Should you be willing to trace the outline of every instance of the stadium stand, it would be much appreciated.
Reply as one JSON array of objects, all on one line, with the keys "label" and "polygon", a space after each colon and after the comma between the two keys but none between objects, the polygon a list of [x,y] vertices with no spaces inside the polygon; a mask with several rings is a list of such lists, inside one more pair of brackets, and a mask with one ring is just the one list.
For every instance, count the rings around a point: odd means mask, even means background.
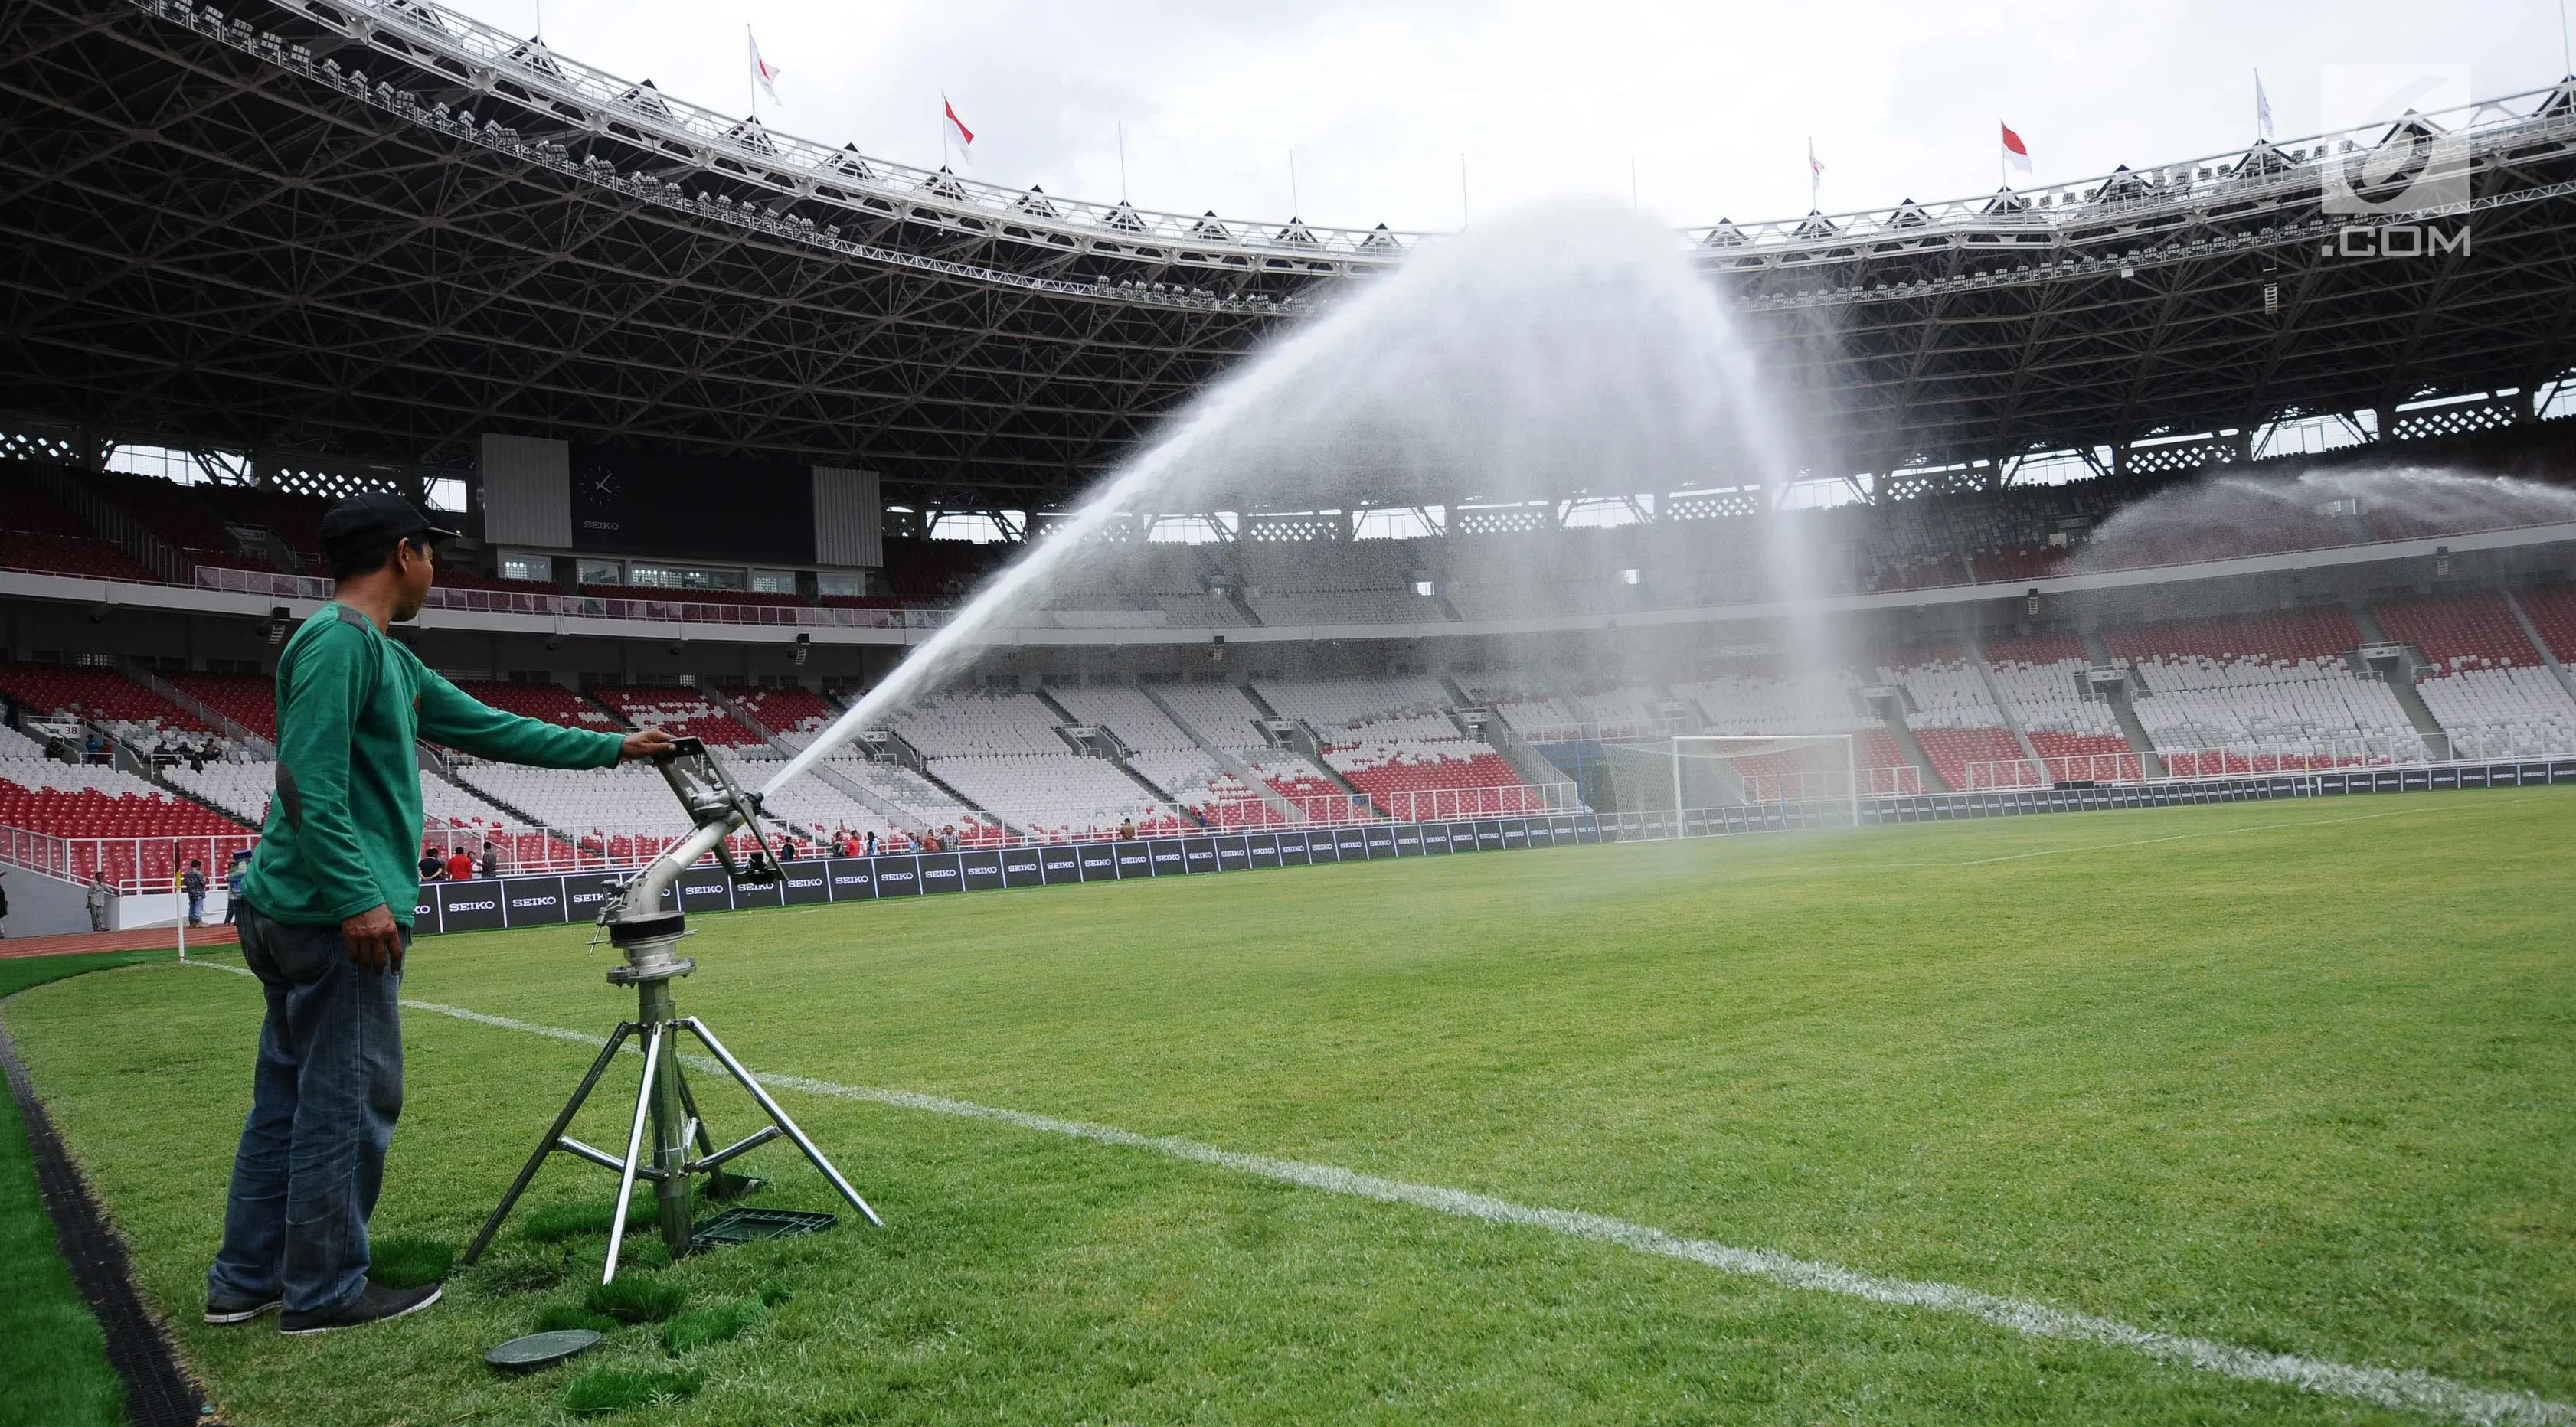
[{"label": "stadium stand", "polygon": [[2564,667],[2576,658],[2576,585],[2555,585],[2521,593],[2516,597],[2551,654]]},{"label": "stadium stand", "polygon": [[2313,609],[2254,616],[2207,619],[2106,629],[2101,637],[2116,658],[2133,664],[2145,684],[2133,706],[2159,753],[2255,746],[2305,756],[2312,767],[2383,761],[2393,749],[2421,748],[2421,737],[2385,682],[2356,673],[2346,657],[2361,641],[2351,616],[2341,609]]},{"label": "stadium stand", "polygon": [[0,663],[0,691],[27,709],[43,714],[61,714],[105,728],[122,742],[148,749],[171,735],[196,744],[211,740],[213,732],[204,722],[116,671],[92,666],[14,663]]},{"label": "stadium stand", "polygon": [[925,757],[927,772],[1007,823],[1032,831],[1079,838],[1105,836],[1129,818],[1142,828],[1170,831],[1188,823],[1109,760],[1076,752],[1058,730],[1065,721],[1036,696],[1020,692],[959,690],[921,700],[889,721],[893,730]]},{"label": "stadium stand", "polygon": [[[2109,704],[2082,692],[2078,681],[2092,663],[2080,638],[2070,633],[1996,637],[1985,642],[1986,663],[2006,704],[2046,766],[2050,781],[2074,781],[2141,776],[2142,767]],[[1975,776],[1970,786],[1985,786]],[[2002,775],[2010,770],[1982,770]],[[1997,779],[1996,786],[2014,786]]]},{"label": "stadium stand", "polygon": [[611,732],[618,727],[614,717],[598,705],[559,685],[481,680],[457,680],[458,689],[495,708],[564,726]]},{"label": "stadium stand", "polygon": [[275,680],[268,675],[194,672],[174,672],[161,676],[172,686],[259,737],[273,741],[276,736],[275,717]]},{"label": "stadium stand", "polygon": [[80,478],[107,503],[132,518],[197,564],[285,574],[269,559],[241,553],[224,517],[200,494],[204,488],[148,476],[112,471],[84,472]]},{"label": "stadium stand", "polygon": [[150,582],[154,577],[109,541],[100,538],[74,514],[21,473],[0,470],[0,568],[25,570],[131,582]]},{"label": "stadium stand", "polygon": [[801,687],[757,688],[726,691],[736,705],[770,733],[798,748],[837,719],[842,710],[821,696]]},{"label": "stadium stand", "polygon": [[588,692],[634,728],[660,727],[678,736],[699,738],[710,747],[753,747],[765,741],[692,687],[681,686],[595,685]]},{"label": "stadium stand", "polygon": [[123,891],[166,890],[176,864],[195,857],[214,875],[233,851],[256,844],[254,830],[127,772],[95,765],[76,765],[38,758],[0,759],[0,828],[17,829],[56,841],[61,857],[48,860],[83,882],[100,873]]},{"label": "stadium stand", "polygon": [[2431,597],[2387,602],[2374,607],[2373,614],[2388,637],[2416,647],[2428,663],[2415,688],[2451,740],[2455,756],[2485,758],[2528,756],[2576,748],[2576,704],[2549,669],[2500,595]]},{"label": "stadium stand", "polygon": [[[1434,807],[1494,812],[1516,812],[1544,806],[1505,759],[1487,743],[1467,737],[1448,715],[1455,698],[1435,680],[1421,676],[1391,676],[1372,679],[1265,681],[1257,687],[1270,706],[1286,717],[1300,719],[1315,730],[1325,762],[1382,810],[1401,818]],[[1454,795],[1462,790],[1492,790],[1494,795],[1467,809]]]}]

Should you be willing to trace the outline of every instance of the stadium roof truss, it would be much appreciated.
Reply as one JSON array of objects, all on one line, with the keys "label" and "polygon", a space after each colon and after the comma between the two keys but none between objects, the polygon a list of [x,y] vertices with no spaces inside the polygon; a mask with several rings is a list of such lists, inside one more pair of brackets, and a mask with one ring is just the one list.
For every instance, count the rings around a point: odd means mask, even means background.
[{"label": "stadium roof truss", "polygon": [[[178,0],[28,0],[0,20],[0,365],[17,408],[103,431],[187,432],[186,445],[309,453],[309,462],[467,462],[483,430],[868,467],[918,509],[1035,510],[1061,503],[1275,325],[1327,306],[1342,288],[1434,236],[1164,213],[999,187],[781,134],[601,72],[425,0],[245,0],[245,17]],[[2382,412],[2430,394],[2536,389],[2576,363],[2576,107],[2563,87],[2422,117],[2379,133],[2294,141],[2030,191],[1676,233],[1751,318],[1826,473],[2005,464],[2025,452],[2129,448],[2162,432],[2255,427],[2288,414]],[[2353,220],[2323,211],[2329,166],[2434,139],[2452,146],[2469,176],[2465,199]],[[2432,226],[2443,238],[2414,257],[2379,256],[2375,232]]]}]

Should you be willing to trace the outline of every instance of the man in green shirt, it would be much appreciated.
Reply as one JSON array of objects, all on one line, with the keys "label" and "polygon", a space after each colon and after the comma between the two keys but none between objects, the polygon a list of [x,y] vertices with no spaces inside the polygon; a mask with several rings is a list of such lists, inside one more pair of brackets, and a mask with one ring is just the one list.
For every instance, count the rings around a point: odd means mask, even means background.
[{"label": "man in green shirt", "polygon": [[626,735],[568,728],[495,710],[464,694],[385,632],[419,613],[434,579],[433,541],[448,536],[398,496],[371,492],[343,500],[325,515],[321,532],[336,582],[335,597],[309,617],[282,649],[276,679],[278,765],[275,792],[256,857],[241,886],[241,943],[267,997],[250,1110],[236,1156],[222,1246],[208,1274],[207,1322],[242,1323],[282,1306],[281,1329],[302,1335],[402,1316],[437,1301],[439,1284],[398,1291],[369,1283],[368,1225],[402,1098],[398,989],[417,891],[423,802],[414,741],[424,737],[484,758],[559,768],[600,768],[667,750],[673,739],[659,728]]}]

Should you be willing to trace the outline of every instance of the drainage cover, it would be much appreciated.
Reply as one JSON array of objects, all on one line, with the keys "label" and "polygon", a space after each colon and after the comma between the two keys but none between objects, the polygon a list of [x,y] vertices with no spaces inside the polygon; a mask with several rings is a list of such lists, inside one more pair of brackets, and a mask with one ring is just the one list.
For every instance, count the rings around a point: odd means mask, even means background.
[{"label": "drainage cover", "polygon": [[563,1362],[598,1345],[603,1340],[599,1333],[585,1329],[571,1329],[532,1334],[505,1341],[484,1354],[487,1365],[509,1372],[528,1372]]},{"label": "drainage cover", "polygon": [[799,1236],[820,1232],[833,1226],[837,1217],[829,1213],[744,1206],[732,1207],[697,1225],[690,1244],[694,1252],[758,1241]]}]

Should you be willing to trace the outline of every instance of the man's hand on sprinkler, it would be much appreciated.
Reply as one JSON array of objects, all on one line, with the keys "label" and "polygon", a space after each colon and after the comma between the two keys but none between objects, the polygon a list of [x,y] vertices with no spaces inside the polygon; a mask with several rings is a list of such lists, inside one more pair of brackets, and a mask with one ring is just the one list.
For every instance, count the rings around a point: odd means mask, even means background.
[{"label": "man's hand on sprinkler", "polygon": [[677,741],[674,735],[660,728],[649,728],[625,735],[620,752],[622,762],[643,759],[671,752]]}]

